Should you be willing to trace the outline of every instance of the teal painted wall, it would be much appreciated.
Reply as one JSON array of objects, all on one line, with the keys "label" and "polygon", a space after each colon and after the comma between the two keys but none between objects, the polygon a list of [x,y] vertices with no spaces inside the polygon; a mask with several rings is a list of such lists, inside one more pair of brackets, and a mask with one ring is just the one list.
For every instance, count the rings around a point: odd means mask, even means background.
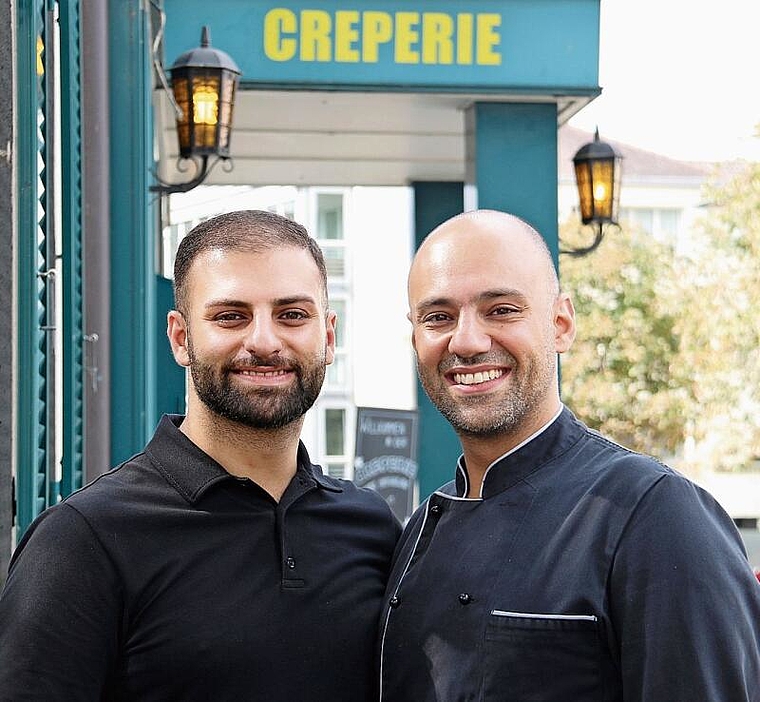
[{"label": "teal painted wall", "polygon": [[475,103],[467,113],[468,133],[475,135],[468,143],[468,184],[476,186],[478,207],[507,211],[526,220],[543,235],[558,266],[558,231],[557,106],[552,103]]},{"label": "teal painted wall", "polygon": [[114,465],[141,450],[153,431],[158,419],[156,396],[156,283],[155,238],[157,229],[156,200],[148,191],[152,162],[151,76],[149,23],[145,10],[146,4],[138,0],[109,0],[109,9],[111,176],[111,428],[111,460]]},{"label": "teal painted wall", "polygon": [[160,276],[156,276],[156,357],[158,386],[156,390],[156,405],[160,413],[185,414],[185,369],[175,362],[166,333],[167,325],[167,312],[174,308],[173,288],[172,281]]}]

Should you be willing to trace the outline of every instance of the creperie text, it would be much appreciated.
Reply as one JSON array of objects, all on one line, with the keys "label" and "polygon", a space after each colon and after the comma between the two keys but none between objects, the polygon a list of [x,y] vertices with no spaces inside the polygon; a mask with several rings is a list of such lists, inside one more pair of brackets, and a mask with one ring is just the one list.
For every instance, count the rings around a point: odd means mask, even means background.
[{"label": "creperie text", "polygon": [[272,61],[284,62],[296,59],[305,62],[378,63],[384,48],[392,49],[392,61],[397,64],[465,65],[497,66],[501,64],[500,41],[501,15],[493,13],[396,12],[345,10],[330,12],[314,9],[295,11],[285,8],[273,8],[266,13],[264,20],[264,53]]}]

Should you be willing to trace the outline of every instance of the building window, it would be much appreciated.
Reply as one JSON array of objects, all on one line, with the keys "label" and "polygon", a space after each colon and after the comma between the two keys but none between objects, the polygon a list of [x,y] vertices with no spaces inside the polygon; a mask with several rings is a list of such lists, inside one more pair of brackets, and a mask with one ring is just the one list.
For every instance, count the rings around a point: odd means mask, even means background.
[{"label": "building window", "polygon": [[353,448],[352,443],[349,439],[349,423],[351,412],[347,406],[340,407],[332,406],[323,408],[322,413],[322,440],[323,448],[322,462],[326,469],[327,473],[333,477],[342,478],[349,478],[353,475],[351,456]]},{"label": "building window", "polygon": [[326,453],[328,456],[343,455],[345,447],[345,410],[332,408],[325,410],[325,441]]},{"label": "building window", "polygon": [[649,234],[653,233],[654,214],[652,208],[629,208],[621,211],[621,219],[628,224]]},{"label": "building window", "polygon": [[334,294],[330,300],[330,308],[336,312],[337,318],[334,361],[327,369],[326,379],[327,387],[332,390],[346,389],[349,383],[347,339],[348,311],[347,301],[343,295]]},{"label": "building window", "polygon": [[673,208],[622,208],[620,217],[621,221],[650,235],[659,242],[673,245],[677,243],[681,219],[681,210]]},{"label": "building window", "polygon": [[344,192],[316,191],[316,199],[315,236],[324,254],[328,275],[331,279],[343,279],[346,275],[344,224],[345,215],[344,206]]},{"label": "building window", "polygon": [[317,193],[317,234],[319,239],[334,240],[343,240],[343,193]]},{"label": "building window", "polygon": [[676,209],[662,209],[658,211],[658,225],[656,234],[660,235],[666,241],[675,242],[677,238],[680,221],[680,211]]}]

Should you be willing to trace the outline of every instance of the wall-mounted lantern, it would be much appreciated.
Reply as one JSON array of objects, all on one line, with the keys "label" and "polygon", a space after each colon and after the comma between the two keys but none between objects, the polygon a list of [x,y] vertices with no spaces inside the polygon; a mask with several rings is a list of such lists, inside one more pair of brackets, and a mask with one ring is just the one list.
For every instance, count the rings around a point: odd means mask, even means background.
[{"label": "wall-mounted lantern", "polygon": [[599,133],[597,128],[593,141],[585,145],[578,150],[573,159],[580,203],[581,219],[584,225],[592,224],[596,227],[595,237],[591,244],[585,247],[560,250],[560,253],[577,256],[585,255],[596,249],[603,239],[606,225],[618,225],[617,220],[620,191],[622,157],[613,147],[599,139]]},{"label": "wall-mounted lantern", "polygon": [[[152,191],[164,193],[186,192],[201,184],[217,161],[230,159],[229,150],[235,94],[241,71],[231,57],[224,52],[211,47],[208,26],[202,28],[201,45],[180,55],[170,68],[173,103],[175,109],[180,158],[195,160],[197,174],[191,181],[176,184],[166,183],[159,180],[157,185],[151,186]],[[214,155],[218,159],[210,165],[208,159]]]}]

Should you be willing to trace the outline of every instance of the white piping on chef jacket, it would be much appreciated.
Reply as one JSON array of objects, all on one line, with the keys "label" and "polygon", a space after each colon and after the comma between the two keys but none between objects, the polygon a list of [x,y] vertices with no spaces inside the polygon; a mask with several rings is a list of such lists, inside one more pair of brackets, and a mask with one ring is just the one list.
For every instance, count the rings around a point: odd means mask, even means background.
[{"label": "white piping on chef jacket", "polygon": [[[552,425],[558,418],[562,412],[564,405],[561,404],[559,409],[555,415],[543,426],[531,435],[514,447],[493,461],[488,467],[484,473],[480,488],[479,495],[477,498],[470,498],[447,495],[444,493],[438,492],[434,493],[450,499],[467,500],[483,500],[483,490],[487,475],[494,465],[508,456],[517,451],[542,433]],[[469,479],[467,473],[462,466],[463,454],[459,459],[457,465],[457,470],[461,472],[464,478],[465,484],[465,495],[469,494]]]}]

